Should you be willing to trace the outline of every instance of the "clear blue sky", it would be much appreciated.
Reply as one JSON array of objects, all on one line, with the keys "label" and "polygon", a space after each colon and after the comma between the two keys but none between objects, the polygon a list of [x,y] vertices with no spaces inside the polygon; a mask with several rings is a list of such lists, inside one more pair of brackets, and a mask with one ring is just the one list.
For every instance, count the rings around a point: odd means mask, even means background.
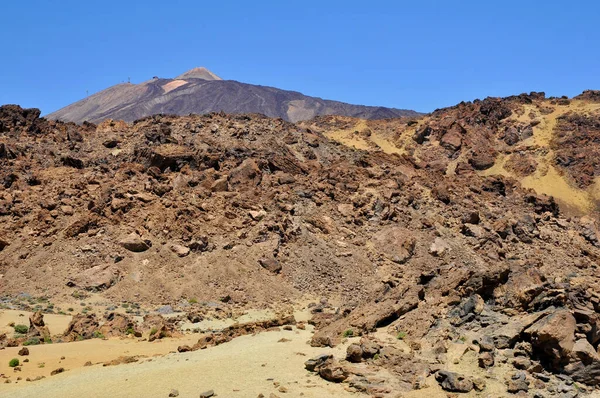
[{"label": "clear blue sky", "polygon": [[135,84],[155,76],[173,77],[195,66],[205,66],[223,78],[299,91],[309,95],[353,103],[387,106],[425,111],[487,96],[503,96],[532,91],[544,91],[549,95],[575,95],[587,88],[600,88],[600,2],[596,0],[564,1],[485,1],[352,1],[323,0],[285,1],[160,1],[156,0],[132,1],[33,0],[29,1],[4,1],[0,4],[2,48],[0,67],[0,104],[17,103],[27,107],[37,107],[48,113],[100,90],[130,78]]}]

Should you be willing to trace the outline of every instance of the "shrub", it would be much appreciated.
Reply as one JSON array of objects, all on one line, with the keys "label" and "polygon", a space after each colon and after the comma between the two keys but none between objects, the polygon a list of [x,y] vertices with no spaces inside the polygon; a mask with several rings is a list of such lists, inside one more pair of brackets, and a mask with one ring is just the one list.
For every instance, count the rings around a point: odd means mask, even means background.
[{"label": "shrub", "polygon": [[158,329],[156,328],[152,328],[150,332],[150,335],[153,335],[157,333],[158,331]]},{"label": "shrub", "polygon": [[402,340],[407,336],[406,332],[401,331],[399,332],[398,332],[397,336],[396,336],[398,340]]},{"label": "shrub", "polygon": [[28,339],[27,341],[23,342],[23,346],[35,345],[39,345],[41,342],[39,338],[35,337]]},{"label": "shrub", "polygon": [[9,367],[14,367],[12,368],[19,366],[20,363],[19,360],[20,359],[14,358],[13,359],[9,361]]},{"label": "shrub", "polygon": [[105,336],[99,331],[94,331],[93,334],[93,338],[98,338],[103,339]]},{"label": "shrub", "polygon": [[196,298],[192,298],[188,300],[189,304],[194,304],[198,303],[198,300]]},{"label": "shrub", "polygon": [[45,344],[51,344],[52,342],[51,338],[49,336],[45,336],[43,340]]},{"label": "shrub", "polygon": [[352,329],[348,329],[343,332],[343,337],[348,338],[346,337],[351,337],[355,334],[354,333]]},{"label": "shrub", "polygon": [[25,325],[19,324],[20,325],[15,325],[14,328],[15,332],[21,334],[25,334],[28,332],[29,328]]},{"label": "shrub", "polygon": [[135,334],[135,331],[133,327],[129,327],[128,329],[127,327],[126,333],[127,335],[131,334]]}]

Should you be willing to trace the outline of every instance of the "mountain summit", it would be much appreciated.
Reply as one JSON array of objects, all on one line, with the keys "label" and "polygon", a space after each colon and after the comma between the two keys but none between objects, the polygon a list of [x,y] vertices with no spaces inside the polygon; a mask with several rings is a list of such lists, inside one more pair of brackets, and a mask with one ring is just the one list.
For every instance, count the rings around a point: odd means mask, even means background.
[{"label": "mountain summit", "polygon": [[198,67],[181,74],[174,79],[157,77],[139,84],[124,83],[113,86],[63,108],[46,116],[51,119],[81,123],[85,121],[97,123],[107,119],[116,119],[130,122],[153,114],[173,114],[178,115],[203,114],[215,111],[222,111],[233,114],[250,113],[257,113],[294,122],[305,120],[321,115],[334,115],[358,117],[365,119],[381,119],[405,116],[418,116],[416,111],[371,106],[355,105],[303,95],[298,92],[222,79],[204,67]]},{"label": "mountain summit", "polygon": [[176,79],[190,79],[195,78],[193,79],[214,80],[224,80],[206,68],[204,67],[196,67],[176,77]]}]

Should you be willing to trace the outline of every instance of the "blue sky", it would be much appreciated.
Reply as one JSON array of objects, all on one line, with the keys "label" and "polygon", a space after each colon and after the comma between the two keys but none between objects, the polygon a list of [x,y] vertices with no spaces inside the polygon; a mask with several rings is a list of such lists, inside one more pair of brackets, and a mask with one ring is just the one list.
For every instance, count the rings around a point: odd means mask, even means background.
[{"label": "blue sky", "polygon": [[3,39],[0,67],[0,104],[11,103],[40,108],[45,115],[97,91],[130,78],[135,84],[155,76],[173,77],[195,66],[205,66],[223,78],[299,91],[308,95],[354,103],[431,111],[437,108],[488,96],[503,96],[532,91],[544,91],[549,95],[575,95],[588,88],[600,88],[600,2],[591,0],[571,1],[426,1],[343,1],[331,0],[291,2],[287,1],[112,1],[2,1],[0,35]]}]

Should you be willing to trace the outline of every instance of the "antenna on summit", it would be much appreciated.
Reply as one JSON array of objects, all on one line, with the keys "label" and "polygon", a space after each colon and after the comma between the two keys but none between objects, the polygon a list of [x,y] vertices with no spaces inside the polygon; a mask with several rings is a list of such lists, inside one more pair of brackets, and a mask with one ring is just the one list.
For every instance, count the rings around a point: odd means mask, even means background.
[{"label": "antenna on summit", "polygon": [[130,85],[130,77],[128,77],[128,82]]}]

